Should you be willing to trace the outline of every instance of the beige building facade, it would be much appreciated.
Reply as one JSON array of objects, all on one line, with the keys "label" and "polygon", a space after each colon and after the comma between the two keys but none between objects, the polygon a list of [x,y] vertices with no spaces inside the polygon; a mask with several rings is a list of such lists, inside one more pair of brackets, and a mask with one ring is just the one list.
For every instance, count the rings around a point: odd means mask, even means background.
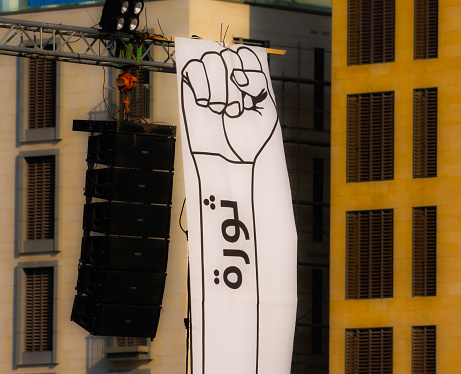
[{"label": "beige building facade", "polygon": [[[180,226],[181,210],[185,196],[179,130],[177,134],[167,277],[157,335],[152,342],[145,340],[121,341],[91,335],[70,320],[80,254],[88,133],[72,131],[73,119],[108,119],[106,103],[112,111],[117,105],[113,89],[116,69],[61,62],[43,65],[39,60],[0,55],[0,67],[3,79],[1,107],[0,174],[0,295],[0,373],[67,374],[130,373],[139,374],[161,374],[186,372],[186,331],[183,319],[187,317],[187,239]],[[166,36],[190,37],[195,34],[205,39],[220,40],[221,28],[228,28],[225,42],[238,41],[259,44],[269,41],[271,47],[288,50],[284,57],[269,57],[283,130],[299,238],[299,293],[298,323],[294,347],[293,373],[326,373],[328,369],[328,320],[329,122],[330,13],[328,4],[319,0],[302,9],[220,1],[190,0],[145,2],[146,18],[141,17],[141,29],[147,19],[150,32],[161,33],[158,22]],[[100,20],[102,4],[63,5],[25,10],[19,3],[3,9],[5,17],[58,24],[91,27]],[[150,121],[179,126],[176,74],[148,72],[143,85],[150,104],[142,115]],[[31,317],[26,291],[32,288],[49,293],[37,296],[53,302],[49,314],[38,317],[51,328],[38,336],[29,334]],[[49,68],[55,78],[55,101],[42,103],[50,94],[36,90],[47,82],[33,80],[35,70],[48,75]],[[49,121],[54,125],[43,129],[40,123]],[[29,219],[34,214],[45,214],[45,218]],[[187,221],[183,214],[181,223],[187,230]],[[47,116],[48,108],[53,108],[51,117]],[[48,342],[41,347],[36,340]],[[41,227],[36,223],[46,221]]]}]

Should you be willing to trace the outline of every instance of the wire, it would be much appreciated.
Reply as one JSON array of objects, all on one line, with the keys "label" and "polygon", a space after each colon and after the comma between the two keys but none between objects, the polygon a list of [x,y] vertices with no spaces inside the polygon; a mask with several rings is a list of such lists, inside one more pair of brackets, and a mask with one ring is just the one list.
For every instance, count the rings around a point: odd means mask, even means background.
[{"label": "wire", "polygon": [[186,198],[184,198],[179,219],[179,223],[181,230],[185,233],[186,237],[186,240],[188,240],[188,231],[183,229],[182,225],[181,220],[182,222],[182,217],[183,213],[186,200]]},{"label": "wire", "polygon": [[163,38],[165,34],[164,33],[159,20],[157,17],[158,24],[161,32],[162,37],[163,35]]},{"label": "wire", "polygon": [[106,107],[106,109],[110,117],[114,120],[116,120],[112,114],[110,112],[108,105],[106,101],[105,94],[105,89],[106,74],[105,67],[104,65],[102,66],[104,74],[103,75],[103,79],[102,94],[104,103]]}]

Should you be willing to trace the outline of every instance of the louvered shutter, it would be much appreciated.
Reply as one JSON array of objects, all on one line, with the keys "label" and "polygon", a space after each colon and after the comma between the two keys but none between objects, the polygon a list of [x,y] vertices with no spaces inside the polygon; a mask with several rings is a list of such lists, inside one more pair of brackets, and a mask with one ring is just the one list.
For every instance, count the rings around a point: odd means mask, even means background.
[{"label": "louvered shutter", "polygon": [[141,337],[117,337],[117,346],[121,348],[125,347],[142,346],[147,346],[147,338]]},{"label": "louvered shutter", "polygon": [[350,329],[346,330],[346,374],[392,374],[392,328],[373,328],[371,329]]},{"label": "louvered shutter", "polygon": [[48,267],[46,268],[32,268],[24,269],[26,277],[25,328],[25,351],[31,352],[40,351],[52,351],[53,341],[53,268]]},{"label": "louvered shutter", "polygon": [[436,296],[436,207],[420,207],[413,209],[413,296]]},{"label": "louvered shutter", "polygon": [[437,58],[438,54],[438,0],[415,0],[414,42],[414,55],[415,59],[420,59]]},{"label": "louvered shutter", "polygon": [[27,239],[31,240],[36,239],[48,239],[54,237],[55,201],[55,156],[41,156],[39,157],[26,157],[27,171]]},{"label": "louvered shutter", "polygon": [[412,328],[412,374],[436,374],[436,326],[417,326]]},{"label": "louvered shutter", "polygon": [[437,88],[429,88],[427,89],[420,89],[414,90],[414,136],[413,163],[414,177],[437,177]]},{"label": "louvered shutter", "polygon": [[348,0],[348,64],[350,65],[374,63],[394,61],[395,47],[395,4],[394,0]]},{"label": "louvered shutter", "polygon": [[373,211],[347,212],[346,271],[346,295],[348,299],[365,298],[379,298],[392,297],[393,293],[393,214],[392,210],[379,210]]},{"label": "louvered shutter", "polygon": [[347,148],[347,178],[348,182],[353,182],[383,180],[388,180],[393,178],[394,160],[394,96],[393,92],[352,95],[348,95],[348,128],[347,133],[348,137]]},{"label": "louvered shutter", "polygon": [[54,61],[38,59],[31,59],[29,63],[29,128],[40,128],[55,127],[56,119],[56,62]]}]

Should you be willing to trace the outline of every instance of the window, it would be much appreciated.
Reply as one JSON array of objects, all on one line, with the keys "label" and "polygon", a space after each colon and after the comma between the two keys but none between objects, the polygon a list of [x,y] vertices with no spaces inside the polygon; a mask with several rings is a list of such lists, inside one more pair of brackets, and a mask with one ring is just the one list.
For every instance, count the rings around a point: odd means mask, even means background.
[{"label": "window", "polygon": [[313,217],[312,240],[314,242],[323,242],[323,233],[324,229],[323,216],[324,182],[324,159],[313,159],[313,203],[314,201],[313,210]]},{"label": "window", "polygon": [[[150,97],[149,72],[148,70],[137,69],[132,73],[137,79],[136,87],[133,91],[130,99],[131,101],[129,114],[135,118],[150,118]],[[123,108],[123,104],[124,103],[120,102],[120,107]]]},{"label": "window", "polygon": [[56,189],[57,183],[57,150],[50,151],[39,151],[21,152],[19,159],[19,177],[20,195],[19,204],[18,245],[19,253],[30,253],[49,252],[57,250],[56,240],[57,234],[57,193]]},{"label": "window", "polygon": [[436,296],[436,207],[419,207],[413,209],[413,296]]},{"label": "window", "polygon": [[[153,85],[150,83],[151,79],[149,70],[138,69],[129,72],[137,79],[135,89],[128,93],[129,107],[128,121],[139,121],[142,119],[148,119],[152,117],[152,105],[149,103],[152,101],[153,93]],[[115,85],[109,88],[110,108],[110,117],[115,118],[122,118],[123,116],[124,101],[127,95],[125,94],[120,94],[119,88]],[[111,69],[109,73],[109,81],[115,81],[115,78],[123,71]]]},{"label": "window", "polygon": [[312,304],[311,308],[312,312],[312,325],[313,323],[311,340],[312,352],[314,354],[322,354],[323,338],[322,326],[323,318],[323,271],[320,269],[312,269]]},{"label": "window", "polygon": [[56,62],[52,60],[31,59],[29,63],[29,129],[55,127],[56,107]]},{"label": "window", "polygon": [[24,142],[39,141],[47,141],[59,139],[60,136],[58,123],[59,111],[59,98],[58,89],[59,65],[56,61],[39,59],[21,59],[20,64],[20,86],[22,92],[20,98],[20,141]]},{"label": "window", "polygon": [[369,329],[350,329],[346,330],[346,374],[392,374],[392,328],[371,328]]},{"label": "window", "polygon": [[438,0],[415,0],[414,7],[415,11],[414,40],[414,59],[420,59],[437,58],[438,54]]},{"label": "window", "polygon": [[323,82],[325,78],[325,50],[322,48],[314,48],[314,79],[316,82],[314,85],[314,129],[320,131],[324,130],[324,100],[325,96],[324,91],[324,86]]},{"label": "window", "polygon": [[376,93],[353,95],[348,95],[348,109],[347,150],[347,181],[352,182],[386,180],[393,179],[394,163],[394,92],[383,92],[381,93]]},{"label": "window", "polygon": [[374,210],[372,211],[365,211],[347,212],[347,219],[346,268],[346,298],[351,299],[382,298],[392,297],[393,293],[393,210]]},{"label": "window", "polygon": [[414,127],[413,172],[415,178],[422,177],[437,177],[437,88],[428,88],[426,89],[418,89],[414,90]]},{"label": "window", "polygon": [[18,276],[17,299],[19,314],[18,313],[16,338],[17,352],[17,365],[34,365],[53,364],[57,363],[56,356],[56,333],[57,329],[56,320],[57,307],[55,301],[57,293],[57,267],[55,261],[43,262],[21,263],[18,266]]},{"label": "window", "polygon": [[412,328],[412,374],[436,374],[436,326],[417,326]]},{"label": "window", "polygon": [[115,361],[120,360],[151,360],[151,343],[150,339],[143,337],[105,337],[104,352],[108,358]]},{"label": "window", "polygon": [[353,65],[386,62],[394,61],[395,45],[395,0],[348,0],[348,64]]}]

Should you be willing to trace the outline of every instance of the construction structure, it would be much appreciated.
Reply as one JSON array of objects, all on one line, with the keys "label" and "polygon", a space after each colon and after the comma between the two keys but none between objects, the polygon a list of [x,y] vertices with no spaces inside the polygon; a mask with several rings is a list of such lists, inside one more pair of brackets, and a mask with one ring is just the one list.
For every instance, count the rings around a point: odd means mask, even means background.
[{"label": "construction structure", "polygon": [[458,139],[460,135],[459,86],[460,30],[457,17],[461,11],[460,3],[442,0],[393,1],[333,0],[333,13],[331,206],[330,363],[330,374],[383,373],[451,373],[459,371],[461,334],[458,315],[461,300],[459,211],[460,199],[458,184],[461,180],[459,165],[461,157]]},{"label": "construction structure", "polygon": [[[102,2],[57,4],[51,1],[26,5],[2,2],[2,16],[22,20],[2,27],[5,33],[0,36],[0,65],[4,74],[2,144],[2,241],[0,253],[2,302],[0,348],[0,372],[87,373],[126,372],[144,374],[184,372],[186,367],[187,335],[183,319],[187,317],[187,239],[181,228],[188,228],[182,211],[184,192],[180,147],[176,147],[168,261],[163,307],[156,337],[153,341],[137,338],[105,338],[91,335],[70,321],[81,243],[88,134],[72,131],[73,120],[114,120],[120,107],[118,91],[113,82],[120,72],[114,67],[135,60],[138,66],[136,94],[131,105],[132,114],[149,122],[174,126],[179,125],[176,78],[174,73],[174,49],[169,35],[188,37],[195,35],[207,39],[258,45],[287,50],[285,57],[270,55],[271,74],[284,136],[299,238],[298,294],[299,300],[292,373],[324,373],[328,372],[329,184],[330,8],[327,1],[307,1],[303,3],[241,3],[195,0],[183,0],[145,2],[146,22],[142,17],[140,30],[163,37],[145,40],[144,54],[111,55],[113,45],[101,45],[101,38],[91,30],[101,16]],[[57,34],[51,45],[43,42],[43,22]],[[18,36],[25,37],[20,45],[13,45],[13,35],[19,29]]]}]

